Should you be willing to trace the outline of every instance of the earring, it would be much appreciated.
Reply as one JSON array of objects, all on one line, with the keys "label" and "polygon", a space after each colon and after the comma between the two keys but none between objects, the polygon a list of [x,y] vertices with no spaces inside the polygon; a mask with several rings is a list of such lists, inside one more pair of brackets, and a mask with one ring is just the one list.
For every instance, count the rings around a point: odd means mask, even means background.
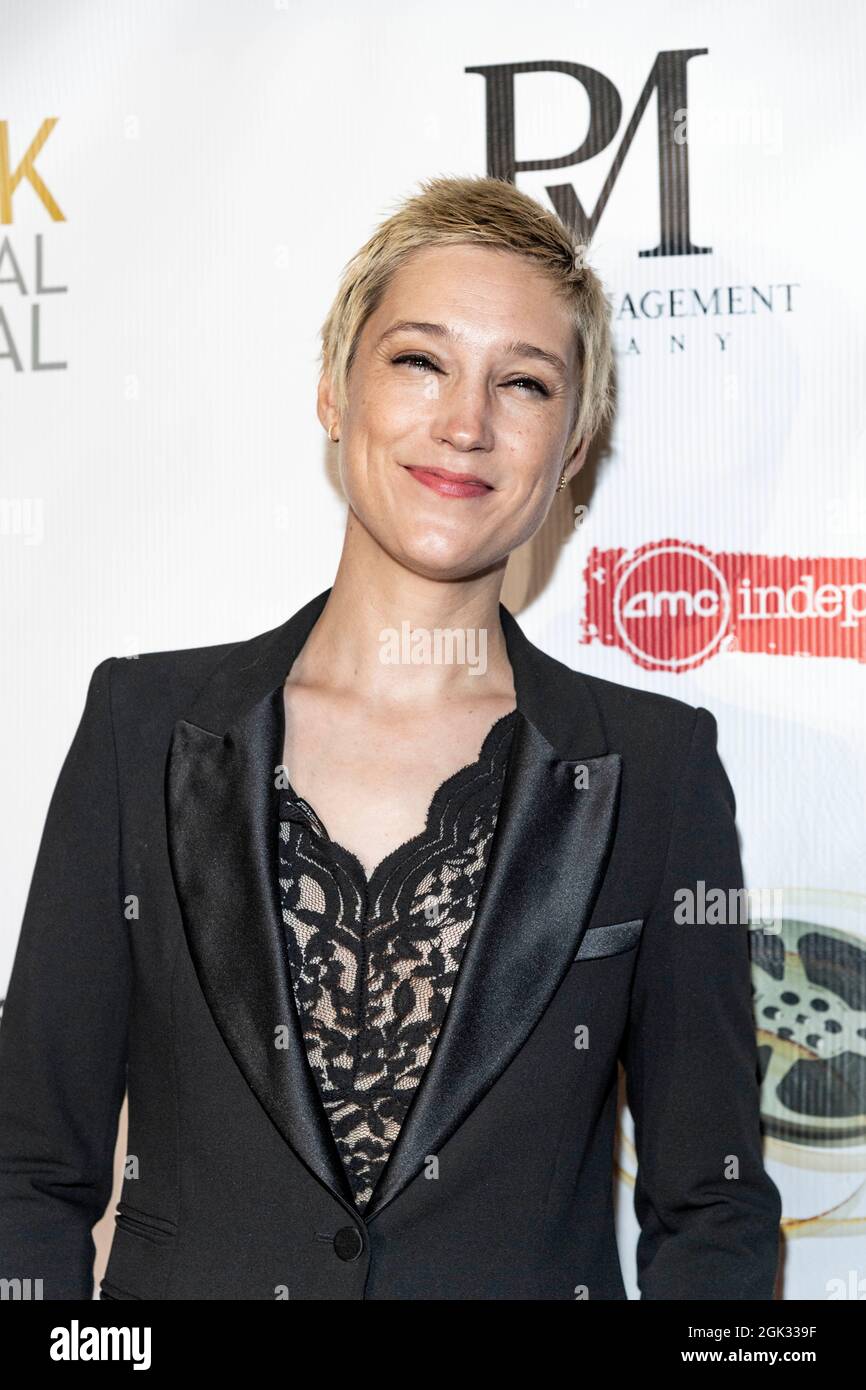
[{"label": "earring", "polygon": [[557,488],[557,492],[562,490],[565,485],[566,480],[566,476],[565,471],[563,471]]},{"label": "earring", "polygon": [[339,435],[336,440],[332,436],[331,432],[334,426],[332,421],[332,423],[328,428],[328,435],[329,439],[333,444],[339,441]]}]

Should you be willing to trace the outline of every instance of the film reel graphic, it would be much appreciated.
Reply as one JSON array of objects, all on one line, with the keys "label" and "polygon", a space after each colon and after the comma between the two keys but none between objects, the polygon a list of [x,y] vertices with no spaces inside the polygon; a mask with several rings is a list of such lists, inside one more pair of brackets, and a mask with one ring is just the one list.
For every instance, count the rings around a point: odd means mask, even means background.
[{"label": "film reel graphic", "polygon": [[762,1079],[762,1118],[766,1137],[823,1148],[866,1146],[866,946],[837,929],[805,921],[785,919],[779,935],[752,934],[753,993]]},{"label": "film reel graphic", "polygon": [[[791,886],[782,890],[786,913],[776,934],[756,929],[749,933],[753,995],[761,1085],[761,1115],[765,1155],[784,1200],[782,1224],[786,1236],[847,1235],[866,1232],[866,896]],[[631,1117],[621,1108],[617,1140],[617,1174],[632,1188],[637,1168]]]}]

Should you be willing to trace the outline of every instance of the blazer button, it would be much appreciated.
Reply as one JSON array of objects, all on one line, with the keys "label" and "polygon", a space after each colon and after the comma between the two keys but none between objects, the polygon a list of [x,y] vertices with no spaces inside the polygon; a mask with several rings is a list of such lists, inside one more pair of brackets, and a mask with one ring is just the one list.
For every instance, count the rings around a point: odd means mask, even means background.
[{"label": "blazer button", "polygon": [[348,1262],[356,1260],[361,1254],[364,1248],[363,1239],[358,1229],[352,1226],[347,1226],[337,1231],[333,1239],[333,1243],[336,1254],[342,1260]]}]

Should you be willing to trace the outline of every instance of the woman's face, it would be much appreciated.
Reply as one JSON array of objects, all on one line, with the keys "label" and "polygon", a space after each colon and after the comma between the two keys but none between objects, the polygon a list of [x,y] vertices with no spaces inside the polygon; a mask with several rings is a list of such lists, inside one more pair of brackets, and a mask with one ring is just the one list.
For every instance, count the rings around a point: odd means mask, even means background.
[{"label": "woman's face", "polygon": [[[380,306],[364,326],[347,380],[348,412],[339,421],[327,378],[319,384],[319,416],[324,426],[338,422],[341,478],[351,508],[362,525],[388,553],[418,574],[446,580],[467,577],[500,562],[537,530],[546,515],[564,467],[573,475],[585,459],[585,446],[569,460],[564,454],[577,403],[576,343],[568,312],[546,278],[526,259],[506,251],[464,244],[415,250],[394,275]],[[445,474],[438,484],[424,470]],[[479,480],[470,490],[460,480]]]}]

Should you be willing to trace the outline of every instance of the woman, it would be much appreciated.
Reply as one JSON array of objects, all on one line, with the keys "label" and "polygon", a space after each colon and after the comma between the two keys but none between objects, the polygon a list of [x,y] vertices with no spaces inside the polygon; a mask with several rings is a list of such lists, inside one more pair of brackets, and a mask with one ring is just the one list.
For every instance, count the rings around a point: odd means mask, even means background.
[{"label": "woman", "polygon": [[575,672],[531,645],[499,598],[508,555],[536,532],[610,411],[611,352],[607,297],[564,225],[510,185],[489,178],[441,178],[401,205],[349,264],[324,329],[318,415],[333,444],[349,506],[344,546],[334,583],[274,630],[238,643],[101,662],[50,807],[28,901],[0,1039],[0,1276],[42,1278],[45,1298],[91,1297],[92,1227],[108,1202],[117,1115],[128,1084],[130,1153],[102,1297],[118,1299],[624,1299],[613,1221],[612,1168],[618,1058],[623,1061],[637,1134],[640,1291],[644,1299],[773,1298],[780,1199],[763,1166],[746,926],[677,924],[674,893],[688,885],[741,886],[733,794],[716,752],[716,722],[707,710]]}]

